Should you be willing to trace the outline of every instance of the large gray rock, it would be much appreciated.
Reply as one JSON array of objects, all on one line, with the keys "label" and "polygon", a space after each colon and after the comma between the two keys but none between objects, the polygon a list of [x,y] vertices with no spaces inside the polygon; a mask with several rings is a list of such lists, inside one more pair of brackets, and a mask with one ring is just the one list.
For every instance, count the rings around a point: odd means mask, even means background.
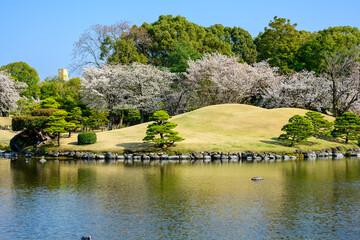
[{"label": "large gray rock", "polygon": [[82,158],[83,154],[82,152],[77,152],[79,151],[75,152],[75,153],[74,157],[77,158]]},{"label": "large gray rock", "polygon": [[172,156],[168,156],[168,160],[172,162],[178,162],[180,159],[180,157],[176,155],[170,155]]},{"label": "large gray rock", "polygon": [[203,159],[203,157],[204,157],[202,153],[193,153],[194,158],[197,159]]}]

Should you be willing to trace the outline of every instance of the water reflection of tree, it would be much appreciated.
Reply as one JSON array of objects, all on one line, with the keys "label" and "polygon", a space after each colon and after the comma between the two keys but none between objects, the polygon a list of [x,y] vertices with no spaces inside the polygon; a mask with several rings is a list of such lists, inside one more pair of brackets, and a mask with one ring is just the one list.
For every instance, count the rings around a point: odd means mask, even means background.
[{"label": "water reflection of tree", "polygon": [[60,171],[59,168],[59,162],[47,162],[43,164],[36,160],[26,161],[23,159],[19,159],[11,161],[11,168],[13,183],[15,188],[22,189],[30,189],[38,187],[45,187],[50,190],[59,188],[60,185],[59,180]]},{"label": "water reflection of tree", "polygon": [[294,162],[289,166],[283,168],[283,205],[280,209],[279,215],[272,219],[274,222],[272,232],[285,233],[295,238],[299,237],[310,238],[314,237],[319,238],[339,237],[346,232],[350,233],[352,226],[355,227],[360,222],[355,219],[356,213],[350,215],[348,211],[356,211],[359,207],[358,196],[359,198],[359,190],[355,187],[351,187],[351,181],[359,180],[360,172],[360,165],[358,160],[347,160],[318,160],[314,162]]}]

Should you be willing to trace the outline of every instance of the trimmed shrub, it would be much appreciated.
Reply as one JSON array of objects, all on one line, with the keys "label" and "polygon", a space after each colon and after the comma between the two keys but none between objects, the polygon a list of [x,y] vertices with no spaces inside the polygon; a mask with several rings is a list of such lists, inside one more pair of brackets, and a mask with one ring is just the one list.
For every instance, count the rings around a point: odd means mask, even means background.
[{"label": "trimmed shrub", "polygon": [[31,116],[48,116],[48,117],[52,115],[53,115],[54,112],[58,111],[58,109],[50,108],[42,108],[38,109],[35,109],[31,111]]},{"label": "trimmed shrub", "polygon": [[79,145],[92,144],[96,142],[97,141],[97,137],[95,132],[83,132],[78,134],[78,143]]},{"label": "trimmed shrub", "polygon": [[48,117],[42,116],[35,116],[37,117],[31,116],[17,116],[12,118],[12,130],[15,131],[21,131],[25,129],[42,129],[46,127],[46,124],[48,120]]}]

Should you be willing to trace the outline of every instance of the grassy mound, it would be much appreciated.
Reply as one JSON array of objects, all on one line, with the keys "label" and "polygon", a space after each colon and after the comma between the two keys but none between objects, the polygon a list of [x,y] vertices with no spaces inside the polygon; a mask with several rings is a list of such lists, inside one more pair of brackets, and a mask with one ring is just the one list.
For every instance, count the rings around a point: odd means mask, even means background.
[{"label": "grassy mound", "polygon": [[[277,152],[290,152],[298,148],[305,150],[319,150],[324,148],[328,148],[340,145],[339,143],[330,142],[313,138],[309,139],[309,144],[297,146],[293,148],[285,146],[276,139],[281,133],[282,126],[287,123],[289,118],[296,114],[304,115],[308,110],[292,108],[266,109],[248,105],[236,104],[225,104],[206,107],[190,112],[173,117],[169,120],[175,122],[179,125],[175,130],[179,131],[179,135],[185,138],[185,140],[168,150],[179,152],[212,151],[234,152],[239,151],[253,151],[262,152],[266,151]],[[142,143],[148,123],[145,123],[122,129],[97,133],[97,142],[92,145],[87,145],[83,146],[77,145],[77,135],[75,134],[70,138],[63,138],[61,149],[100,152],[108,151],[121,152],[125,150],[138,151],[145,151],[149,145]],[[332,121],[335,119],[327,115],[328,120]]]}]

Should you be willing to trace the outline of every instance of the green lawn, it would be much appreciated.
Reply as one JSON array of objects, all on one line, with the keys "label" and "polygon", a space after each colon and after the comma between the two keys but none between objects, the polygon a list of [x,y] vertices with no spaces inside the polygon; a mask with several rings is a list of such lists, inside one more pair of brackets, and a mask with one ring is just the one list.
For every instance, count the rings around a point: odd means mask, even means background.
[{"label": "green lawn", "polygon": [[[325,141],[313,138],[309,139],[309,144],[297,146],[292,148],[283,145],[277,139],[281,132],[282,126],[287,123],[289,118],[296,114],[304,115],[308,110],[292,108],[266,109],[248,105],[236,104],[226,104],[220,105],[210,106],[173,117],[171,121],[178,123],[178,127],[176,129],[186,140],[169,149],[170,151],[177,152],[213,151],[234,152],[238,151],[275,152],[291,152],[298,148],[305,150],[318,150],[338,146],[343,144]],[[142,143],[148,123],[145,123],[130,127],[116,130],[97,133],[98,142],[94,144],[80,146],[76,144],[77,140],[77,134],[73,134],[72,138],[62,138],[60,149],[67,150],[74,150],[100,152],[110,151],[117,152],[123,152],[124,150],[139,151],[143,151],[148,149],[148,145]],[[332,117],[326,116],[327,119],[333,121]]]}]

